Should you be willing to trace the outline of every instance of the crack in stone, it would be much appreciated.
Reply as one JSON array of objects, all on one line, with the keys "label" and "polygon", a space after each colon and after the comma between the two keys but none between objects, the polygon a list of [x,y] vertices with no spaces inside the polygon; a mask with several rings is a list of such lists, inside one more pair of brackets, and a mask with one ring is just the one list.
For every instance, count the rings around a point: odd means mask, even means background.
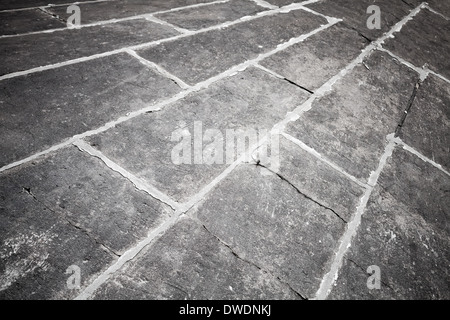
[{"label": "crack in stone", "polygon": [[285,77],[282,79],[286,81],[289,83],[302,89],[303,90],[304,90],[311,94],[314,94],[314,92],[304,87],[289,79]]},{"label": "crack in stone", "polygon": [[53,209],[49,206],[43,201],[40,200],[32,193],[31,188],[22,187],[24,191],[28,194],[37,202],[53,213],[57,215],[62,217],[67,223],[78,230],[82,231],[84,233],[97,244],[105,249],[117,257],[120,257],[121,255],[117,253],[112,249],[107,246],[96,239],[96,237],[92,235],[86,230],[77,225],[69,219],[63,214]]},{"label": "crack in stone", "polygon": [[230,245],[226,243],[217,236],[206,227],[202,222],[197,219],[195,219],[208,233],[216,239],[223,245],[238,259],[242,261],[255,267],[262,272],[267,274],[276,279],[280,282],[284,284],[296,295],[302,300],[307,300],[307,298],[305,297],[293,288],[292,287],[287,281],[282,280],[279,276],[275,275],[259,266],[255,263],[249,260],[243,258],[237,253],[234,250]]},{"label": "crack in stone", "polygon": [[256,161],[256,166],[259,166],[264,168],[276,175],[282,180],[289,184],[292,187],[300,194],[307,199],[313,202],[323,208],[329,210],[335,215],[342,221],[346,224],[348,223],[345,219],[340,216],[334,209],[330,208],[302,192],[293,184],[287,179],[283,176],[277,172],[276,172],[261,164],[260,160]]},{"label": "crack in stone", "polygon": [[51,16],[57,20],[58,20],[64,23],[65,24],[67,24],[67,21],[59,16],[59,15],[51,13],[51,12],[42,7],[40,7],[37,9],[45,13],[46,14]]},{"label": "crack in stone", "polygon": [[412,94],[409,100],[406,108],[399,123],[398,123],[397,127],[395,131],[394,137],[398,137],[401,133],[402,128],[405,122],[409,112],[415,100],[417,93],[418,90],[420,86],[421,80],[419,79],[416,83],[413,90]]}]

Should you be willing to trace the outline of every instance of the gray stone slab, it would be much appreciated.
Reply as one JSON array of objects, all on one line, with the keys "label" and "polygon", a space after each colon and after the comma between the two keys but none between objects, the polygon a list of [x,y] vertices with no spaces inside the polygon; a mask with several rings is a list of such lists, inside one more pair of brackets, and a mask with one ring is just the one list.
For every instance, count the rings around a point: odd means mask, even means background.
[{"label": "gray stone slab", "polygon": [[235,255],[232,251],[206,230],[201,224],[188,218],[183,218],[159,239],[130,263],[128,263],[95,292],[93,299],[127,299],[139,300],[143,299],[198,300],[233,300],[274,299],[279,300],[299,298],[288,286],[269,274]]},{"label": "gray stone slab", "polygon": [[270,69],[301,86],[311,91],[315,90],[337,73],[361,53],[361,51],[369,42],[355,31],[345,27],[342,22],[316,34],[302,42],[294,45],[267,58],[259,64]]},{"label": "gray stone slab", "polygon": [[110,51],[130,46],[170,37],[179,34],[171,28],[143,19],[137,19],[135,20],[125,21],[97,26],[62,30],[49,33],[45,33],[0,39],[0,58],[3,62],[0,67],[0,75],[47,65]]},{"label": "gray stone slab", "polygon": [[[363,35],[372,41],[378,38],[388,31],[398,22],[410,12],[415,6],[408,1],[396,0],[361,0],[357,1],[351,0],[323,0],[318,2],[307,5],[310,8],[326,15],[343,19],[345,24],[357,30]],[[380,8],[380,29],[369,29],[367,25],[368,18],[374,13],[367,13],[368,7],[374,4]]]},{"label": "gray stone slab", "polygon": [[289,183],[275,174],[267,175],[261,174],[261,168],[251,164],[243,164],[238,167],[224,180],[198,205],[189,214],[198,217],[210,232],[229,245],[237,255],[288,283],[297,293],[306,298],[312,298],[318,289],[322,278],[329,268],[340,238],[345,230],[346,225],[335,213],[301,194]]},{"label": "gray stone slab", "polygon": [[180,10],[154,15],[158,18],[183,28],[191,30],[198,30],[222,23],[239,19],[245,16],[250,16],[268,9],[263,7],[262,7],[251,1],[245,0],[232,0],[232,1],[194,8]]},{"label": "gray stone slab", "polygon": [[96,278],[100,272],[108,266],[116,257],[109,253],[83,231],[69,223],[60,215],[36,199],[18,184],[9,175],[0,175],[0,300],[34,299],[72,299],[78,295],[80,289],[70,289],[67,285],[67,281],[71,274],[66,274],[67,268],[72,265],[80,267],[80,287],[83,288]]},{"label": "gray stone slab", "polygon": [[276,6],[280,7],[292,4],[293,3],[299,3],[303,1],[301,0],[265,0],[266,2]]},{"label": "gray stone slab", "polygon": [[[49,4],[49,0],[34,0],[30,2],[29,0],[3,0],[0,5],[0,10],[6,10],[17,9],[34,7],[41,6],[45,6]],[[69,2],[66,0],[52,0],[50,1],[54,4],[65,4]],[[77,0],[77,2],[82,2],[89,1],[91,0]]]},{"label": "gray stone slab", "polygon": [[[81,16],[80,18],[81,24],[85,24],[108,20],[130,17],[143,14],[169,10],[176,8],[198,4],[211,2],[215,0],[154,0],[150,1],[134,0],[115,0],[103,2],[79,4]],[[61,19],[66,20],[70,17],[71,13],[66,13],[67,7],[65,6],[59,6],[48,8],[48,11],[60,17]]]},{"label": "gray stone slab", "polygon": [[[404,150],[397,148],[389,160],[379,179],[379,184],[374,190],[362,218],[361,224],[346,256],[336,284],[331,292],[330,299],[412,299],[416,300],[429,299],[449,299],[450,272],[448,267],[450,260],[450,245],[449,238],[450,230],[448,222],[450,203],[448,193],[450,186],[450,177],[441,171]],[[381,273],[381,289],[369,289],[366,284],[370,275],[366,272],[368,267],[374,265],[379,266]]]},{"label": "gray stone slab", "polygon": [[441,165],[448,171],[450,171],[450,140],[449,136],[450,124],[450,84],[433,75],[429,75],[419,89],[414,102],[403,125],[400,136],[405,142],[413,147],[424,155]]},{"label": "gray stone slab", "polygon": [[[165,108],[159,112],[150,113],[123,123],[105,132],[87,139],[90,143],[116,162],[131,172],[145,180],[177,201],[185,202],[198,192],[224,170],[229,164],[226,158],[226,148],[232,146],[226,142],[227,130],[251,130],[259,135],[263,129],[269,129],[284,118],[286,114],[307,99],[307,93],[298,87],[255,68],[251,68],[218,82],[201,92],[195,93]],[[194,156],[196,145],[206,154],[210,154],[208,147],[217,146],[213,143],[218,143],[217,153],[223,152],[222,160],[207,164],[203,157],[197,162]],[[191,150],[186,152],[188,161],[180,164],[173,163],[172,153],[183,141],[187,141],[187,145],[191,146]],[[218,130],[223,140],[218,137],[210,140],[205,135],[207,130]],[[236,152],[231,154],[233,162],[237,157]],[[195,122],[200,123],[199,129],[194,128]],[[182,140],[181,133],[187,138]],[[200,139],[195,138],[199,135]]]},{"label": "gray stone slab", "polygon": [[[355,212],[364,191],[364,188],[349,179],[342,173],[337,171],[330,166],[309,153],[305,151],[292,142],[281,136],[279,141],[280,145],[279,150],[279,160],[280,166],[277,172],[297,188],[301,192],[310,198],[321,203],[324,206],[329,208],[338,214],[344,221],[349,221]],[[270,161],[260,158],[257,152],[255,152],[255,159],[260,160],[260,164],[268,168],[272,168]]]},{"label": "gray stone slab", "polygon": [[0,102],[0,118],[2,123],[0,127],[1,143],[0,166],[19,160],[36,152],[41,151],[74,135],[96,128],[129,112],[142,108],[163,98],[171,96],[180,90],[172,81],[149,69],[134,58],[126,54],[119,54],[18,77],[1,81]]},{"label": "gray stone slab", "polygon": [[43,204],[52,212],[56,213],[76,227],[88,234],[100,244],[116,254],[121,254],[138,241],[146,237],[149,231],[154,227],[158,225],[172,213],[172,209],[142,191],[136,189],[132,183],[124,178],[119,174],[106,167],[102,161],[79,150],[72,145],[48,156],[11,170],[8,175],[17,185],[31,193],[38,202]]},{"label": "gray stone slab", "polygon": [[427,2],[431,8],[439,13],[444,15],[448,18],[450,18],[450,4],[448,1],[434,0],[428,0]]},{"label": "gray stone slab", "polygon": [[405,59],[418,67],[422,67],[426,64],[429,69],[443,75],[447,78],[450,78],[450,42],[448,36],[450,32],[450,22],[439,15],[431,12],[424,8],[414,19],[405,24],[399,33],[396,33],[394,38],[388,39],[383,46],[385,48]]},{"label": "gray stone slab", "polygon": [[66,24],[60,21],[45,13],[38,9],[32,9],[28,10],[19,11],[11,12],[0,12],[0,35],[11,35],[53,29],[66,27]]},{"label": "gray stone slab", "polygon": [[301,10],[261,17],[253,20],[239,23],[228,27],[199,34],[138,51],[140,55],[158,64],[190,84],[198,83],[223,72],[233,66],[244,62],[249,59],[256,58],[259,54],[273,50],[280,44],[313,30],[326,23],[326,19]]},{"label": "gray stone slab", "polygon": [[374,51],[362,64],[357,66],[348,74],[334,85],[332,90],[322,97],[314,101],[310,110],[302,114],[298,120],[288,125],[287,132],[303,142],[365,183],[371,172],[377,168],[379,160],[387,143],[386,136],[394,132],[407,106],[418,78],[417,74],[385,53]]}]

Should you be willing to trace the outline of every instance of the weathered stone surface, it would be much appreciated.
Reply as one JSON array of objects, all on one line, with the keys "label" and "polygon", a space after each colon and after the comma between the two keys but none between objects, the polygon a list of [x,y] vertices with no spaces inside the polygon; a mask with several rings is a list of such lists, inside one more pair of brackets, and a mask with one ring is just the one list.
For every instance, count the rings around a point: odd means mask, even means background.
[{"label": "weathered stone surface", "polygon": [[251,1],[245,0],[231,0],[231,1],[224,3],[213,4],[209,6],[204,6],[195,8],[191,8],[158,14],[154,15],[158,18],[183,28],[191,30],[197,30],[229,21],[236,20],[245,16],[255,15],[256,14],[267,9],[262,7]]},{"label": "weathered stone surface", "polygon": [[144,107],[162,98],[171,96],[180,90],[173,82],[149,69],[134,58],[126,54],[118,54],[81,63],[4,80],[0,82],[0,117],[1,121],[0,132],[2,138],[0,142],[0,166],[19,160],[36,152],[41,151],[69,137],[98,127],[127,113]]},{"label": "weathered stone surface", "polygon": [[372,171],[376,169],[386,144],[386,136],[394,132],[407,106],[418,76],[415,72],[391,58],[388,54],[375,51],[362,64],[357,66],[347,75],[334,85],[333,90],[320,99],[314,101],[310,110],[302,114],[298,120],[288,125],[287,132],[302,141],[351,174],[365,182]]},{"label": "weathered stone surface", "polygon": [[[81,24],[85,24],[108,20],[122,18],[168,10],[181,7],[210,2],[215,0],[153,0],[149,1],[137,0],[114,0],[102,2],[79,4],[81,15]],[[64,20],[67,20],[71,14],[66,12],[67,8],[66,6],[60,6],[48,8],[49,11],[57,15]]]},{"label": "weathered stone surface", "polygon": [[57,214],[88,234],[100,244],[118,254],[122,253],[140,239],[145,238],[149,230],[158,224],[172,212],[170,208],[142,191],[135,189],[134,185],[119,174],[106,167],[101,161],[71,146],[47,157],[13,170],[8,174],[17,186],[29,191],[36,200],[46,206],[48,210]]},{"label": "weathered stone surface", "polygon": [[[373,41],[389,30],[412,10],[415,6],[408,1],[396,0],[360,0],[356,1],[352,0],[323,0],[318,2],[307,5],[310,8],[326,15],[343,19],[345,24],[357,30],[363,35]],[[373,13],[373,11],[367,12],[370,5],[377,5],[380,9],[380,29],[369,29],[366,23]]]},{"label": "weathered stone surface", "polygon": [[[140,177],[178,201],[185,202],[198,192],[229,165],[226,156],[227,151],[226,130],[253,130],[257,135],[264,129],[271,129],[274,124],[282,120],[288,112],[307,99],[307,93],[298,87],[255,68],[251,68],[218,82],[201,92],[195,93],[176,103],[165,107],[163,111],[147,114],[121,124],[110,130],[87,139],[90,143],[123,167]],[[217,152],[223,152],[222,163],[218,161],[208,164],[201,158],[197,162],[194,156],[196,145],[204,144],[200,148],[204,154],[210,154],[208,147],[215,146],[214,142],[218,142]],[[182,138],[181,133],[185,136],[191,149],[185,163],[175,164],[172,158],[172,152],[181,142]],[[208,130],[219,130],[223,140],[204,136]],[[195,122],[200,123],[200,129],[194,129]],[[232,162],[237,158],[236,153],[232,153]]]},{"label": "weathered stone surface", "polygon": [[[448,195],[450,188],[450,177],[441,171],[404,150],[398,148],[388,162],[380,177],[378,186],[374,189],[357,234],[344,261],[344,265],[339,274],[337,282],[330,295],[332,299],[449,299],[449,279],[450,243],[449,238],[450,230],[448,222],[450,203]],[[381,288],[369,290],[366,284],[370,274],[365,272],[370,265],[377,265],[381,271]]]},{"label": "weathered stone surface", "polygon": [[[349,221],[355,211],[360,199],[365,189],[349,179],[343,174],[337,171],[330,166],[299,147],[282,136],[279,141],[280,145],[279,152],[279,161],[280,165],[277,173],[294,185],[297,189],[310,198],[333,210],[345,221]],[[271,167],[270,159],[266,160],[258,156],[258,149],[255,153],[255,159],[260,160],[260,164],[270,169]]]},{"label": "weathered stone surface", "polygon": [[294,45],[267,58],[259,64],[270,69],[301,86],[311,91],[313,91],[318,88],[330,78],[336,74],[349,63],[360,54],[362,49],[369,44],[367,40],[361,36],[355,31],[347,28],[341,23],[338,24],[316,34],[302,42]]},{"label": "weathered stone surface", "polygon": [[38,9],[32,9],[28,10],[19,11],[11,12],[0,12],[0,35],[9,35],[39,31],[51,29],[60,28],[66,27],[66,25],[62,22],[45,13]]},{"label": "weathered stone surface", "polygon": [[279,300],[300,298],[287,286],[271,275],[235,255],[231,250],[212,235],[199,223],[188,218],[182,218],[145,252],[140,254],[133,262],[127,264],[117,273],[97,290],[93,299],[136,299],[207,300],[279,299]]},{"label": "weathered stone surface", "polygon": [[312,298],[320,285],[320,280],[329,268],[334,251],[338,245],[338,241],[345,229],[345,223],[330,210],[302,195],[290,184],[276,175],[262,175],[257,165],[245,164],[236,168],[191,214],[198,217],[210,232],[229,245],[237,255],[285,281],[296,291],[304,297]]},{"label": "weathered stone surface", "polygon": [[421,152],[424,155],[441,165],[450,172],[450,140],[449,136],[450,124],[450,84],[433,75],[429,75],[419,89],[416,98],[406,118],[401,131],[401,137],[405,142]]},{"label": "weathered stone surface", "polygon": [[[48,5],[49,1],[50,0],[33,0],[30,4],[30,0],[3,0],[0,4],[0,10],[18,9],[23,8],[35,7],[40,6],[44,6]],[[50,1],[54,4],[65,4],[69,2],[66,0],[52,0]],[[77,2],[82,2],[89,1],[91,0],[77,0]]]},{"label": "weathered stone surface", "polygon": [[383,47],[390,50],[395,54],[405,59],[415,65],[422,68],[426,63],[429,69],[450,78],[450,43],[448,37],[450,30],[450,21],[437,14],[433,13],[424,8],[414,19],[406,23],[402,28],[400,32],[394,34],[395,37],[387,40]]},{"label": "weathered stone surface", "polygon": [[47,33],[19,36],[21,37],[4,38],[0,39],[0,58],[3,62],[0,66],[0,75],[65,61],[114,50],[120,48],[170,37],[179,33],[169,27],[149,21],[145,19],[137,19],[133,20],[81,28],[68,29]]},{"label": "weathered stone surface", "polygon": [[231,67],[256,57],[260,54],[275,49],[278,45],[287,41],[292,38],[309,32],[327,22],[325,19],[316,15],[300,10],[290,11],[290,12],[273,15],[265,16],[249,21],[242,22],[219,30],[214,30],[162,44],[138,51],[140,55],[160,65],[186,82],[190,84],[198,83],[223,72]]},{"label": "weathered stone surface", "polygon": [[285,6],[293,3],[302,2],[302,0],[265,0],[266,2],[279,7]]},{"label": "weathered stone surface", "polygon": [[68,289],[67,280],[72,273],[66,274],[67,268],[72,265],[77,265],[81,272],[80,283],[81,289],[89,284],[107,265],[113,261],[114,256],[106,251],[93,239],[84,232],[67,221],[60,215],[27,192],[21,185],[16,183],[11,175],[0,175],[0,300],[21,299],[72,299],[79,293],[79,289]]},{"label": "weathered stone surface", "polygon": [[450,17],[450,4],[448,1],[434,0],[428,0],[427,2],[431,8],[441,14],[445,15],[446,17]]}]

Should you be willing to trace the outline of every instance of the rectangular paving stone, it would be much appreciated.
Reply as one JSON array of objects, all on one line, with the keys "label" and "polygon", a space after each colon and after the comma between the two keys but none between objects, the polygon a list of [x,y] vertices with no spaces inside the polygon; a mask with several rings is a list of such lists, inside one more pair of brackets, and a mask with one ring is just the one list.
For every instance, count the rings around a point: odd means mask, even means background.
[{"label": "rectangular paving stone", "polygon": [[104,165],[102,161],[83,152],[74,146],[70,146],[48,156],[9,171],[5,174],[18,186],[10,192],[26,190],[40,203],[44,204],[48,210],[56,214],[87,234],[98,243],[107,248],[112,252],[119,255],[145,237],[152,228],[158,225],[172,213],[171,209],[146,193],[136,189],[132,183]]},{"label": "rectangular paving stone", "polygon": [[66,24],[45,13],[38,9],[31,9],[29,10],[18,11],[12,12],[0,12],[0,35],[11,35],[53,29],[58,28],[62,28],[66,27]]},{"label": "rectangular paving stone", "polygon": [[[7,10],[25,8],[41,6],[45,6],[49,4],[49,0],[35,0],[31,1],[27,0],[3,0],[0,4],[0,10]],[[69,2],[66,0],[52,0],[50,1],[54,4],[65,4]],[[91,0],[78,0],[75,2],[82,2],[89,1]]]},{"label": "rectangular paving stone", "polygon": [[[450,230],[448,222],[450,203],[448,195],[450,188],[450,176],[399,147],[388,161],[372,194],[357,233],[346,256],[336,284],[332,289],[329,299],[401,299],[424,300],[449,299],[450,261],[450,244],[449,240]],[[368,267],[374,265],[380,267],[381,278],[380,289],[368,289],[367,284],[370,274],[366,272]]]},{"label": "rectangular paving stone", "polygon": [[[309,4],[306,6],[325,15],[343,19],[345,24],[352,28],[353,28],[372,41],[374,41],[388,31],[398,22],[404,18],[416,5],[407,2],[411,2],[412,1],[392,0],[361,0],[357,1],[351,0],[323,0],[316,3]],[[367,13],[368,7],[374,4],[380,8],[380,29],[368,29],[367,22],[373,13]]]},{"label": "rectangular paving stone", "polygon": [[0,132],[2,138],[0,142],[0,166],[22,159],[47,148],[77,134],[99,127],[108,122],[125,115],[128,112],[140,109],[161,99],[172,95],[181,90],[178,86],[168,79],[142,65],[138,60],[126,54],[119,54],[97,59],[0,81],[0,117],[1,121]]},{"label": "rectangular paving stone", "polygon": [[208,195],[202,203],[196,206],[189,214],[198,218],[210,232],[227,244],[242,259],[252,262],[260,268],[278,277],[305,298],[312,298],[319,287],[321,279],[328,270],[339,240],[345,229],[345,223],[334,213],[301,194],[290,184],[276,175],[263,175],[258,166],[251,164],[244,164],[239,166]]},{"label": "rectangular paving stone", "polygon": [[80,267],[80,287],[83,288],[96,278],[100,272],[108,266],[116,257],[105,250],[102,246],[80,229],[69,223],[60,215],[36,199],[18,184],[8,175],[0,175],[0,300],[49,299],[73,299],[79,294],[79,289],[69,289],[66,282],[73,272],[66,274],[66,270],[73,265]]},{"label": "rectangular paving stone", "polygon": [[212,5],[195,8],[191,8],[158,14],[154,16],[160,19],[164,20],[174,25],[190,30],[198,30],[229,21],[236,20],[245,16],[254,15],[267,9],[256,4],[255,2],[246,0],[232,0],[225,3],[212,4]]},{"label": "rectangular paving stone", "polygon": [[418,90],[416,97],[401,129],[400,136],[404,141],[430,159],[443,166],[448,171],[450,171],[450,140],[449,136],[450,124],[450,84],[433,75],[430,74]]},{"label": "rectangular paving stone", "polygon": [[3,62],[0,67],[0,75],[29,69],[97,54],[173,36],[179,33],[169,27],[159,24],[151,22],[145,19],[137,19],[133,20],[75,29],[68,29],[47,33],[27,35],[16,37],[0,39],[0,58]]},{"label": "rectangular paving stone", "polygon": [[[332,210],[346,221],[349,221],[356,210],[365,189],[342,174],[327,164],[302,149],[292,142],[283,137],[280,137],[279,144],[279,161],[280,165],[277,173],[286,179],[300,191],[308,197],[328,208]],[[270,161],[260,157],[256,151],[254,157],[259,160],[261,165],[270,169]]]},{"label": "rectangular paving stone", "polygon": [[313,102],[310,110],[303,113],[298,120],[287,125],[287,132],[327,158],[361,181],[366,182],[371,172],[377,169],[379,160],[385,149],[387,135],[395,132],[405,110],[419,76],[414,72],[385,53],[375,51],[365,59],[364,63],[357,66],[333,86],[333,90]]},{"label": "rectangular paving stone", "polygon": [[102,285],[94,294],[93,299],[106,300],[113,299],[154,300],[210,300],[260,300],[271,299],[282,300],[299,298],[288,286],[267,273],[237,256],[199,223],[188,218],[182,218],[143,253],[127,264]]},{"label": "rectangular paving stone", "polygon": [[[190,95],[174,104],[166,106],[162,111],[146,114],[123,123],[103,133],[87,138],[89,143],[100,150],[108,157],[137,176],[145,180],[177,201],[183,202],[187,201],[209,183],[229,165],[226,148],[232,148],[231,143],[227,143],[227,130],[251,130],[257,135],[266,130],[271,129],[274,124],[282,120],[287,113],[306,100],[308,94],[298,87],[255,68],[250,68],[245,71],[220,81],[201,91]],[[218,160],[208,162],[207,156],[216,152]],[[231,162],[237,159],[237,151],[233,150]],[[184,145],[191,149],[178,150]],[[238,142],[229,135],[231,141]]]},{"label": "rectangular paving stone", "polygon": [[263,60],[260,64],[265,67],[274,71],[301,86],[311,91],[315,90],[325,83],[329,79],[336,74],[361,53],[362,49],[370,43],[367,40],[359,35],[356,31],[350,29],[339,23],[310,37],[304,41],[279,52]]},{"label": "rectangular paving stone", "polygon": [[302,10],[297,10],[284,13],[265,16],[249,21],[243,22],[220,29],[198,34],[137,51],[141,56],[158,64],[173,74],[190,84],[198,83],[225,71],[233,66],[254,58],[260,54],[273,50],[279,45],[293,38],[309,32],[327,23],[326,19]]},{"label": "rectangular paving stone", "polygon": [[450,43],[448,37],[450,30],[450,22],[439,15],[431,12],[424,8],[422,11],[404,25],[400,32],[395,33],[395,37],[386,40],[383,47],[389,50],[418,67],[427,65],[429,69],[444,76],[448,79],[450,78]]},{"label": "rectangular paving stone", "polygon": [[[150,1],[134,0],[117,0],[111,1],[79,4],[81,15],[80,19],[82,24],[85,24],[114,19],[124,18],[149,13],[168,10],[181,7],[198,4],[211,2],[215,0],[154,0]],[[71,14],[66,12],[67,8],[66,6],[57,6],[46,9],[64,20],[67,20]]]}]

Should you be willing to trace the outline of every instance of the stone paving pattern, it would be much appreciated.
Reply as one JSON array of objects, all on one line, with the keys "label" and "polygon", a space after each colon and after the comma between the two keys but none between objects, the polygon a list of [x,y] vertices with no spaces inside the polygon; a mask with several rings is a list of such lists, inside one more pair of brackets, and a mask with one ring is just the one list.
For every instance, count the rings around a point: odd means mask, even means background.
[{"label": "stone paving pattern", "polygon": [[[450,157],[450,5],[447,1],[327,0],[188,0],[113,0],[79,1],[81,26],[68,27],[67,0],[3,1],[0,5],[0,285],[0,299],[450,299]],[[267,139],[249,140],[250,156],[234,145],[224,161],[205,161],[212,141],[225,143],[225,131],[253,129]],[[180,142],[173,136],[180,131],[191,152],[186,163],[176,163],[171,156]],[[380,30],[367,27],[369,5],[380,7]],[[263,151],[279,156],[278,167]],[[212,129],[212,137],[201,136]],[[381,273],[371,274],[374,265]],[[200,135],[201,146],[194,141]]]}]

